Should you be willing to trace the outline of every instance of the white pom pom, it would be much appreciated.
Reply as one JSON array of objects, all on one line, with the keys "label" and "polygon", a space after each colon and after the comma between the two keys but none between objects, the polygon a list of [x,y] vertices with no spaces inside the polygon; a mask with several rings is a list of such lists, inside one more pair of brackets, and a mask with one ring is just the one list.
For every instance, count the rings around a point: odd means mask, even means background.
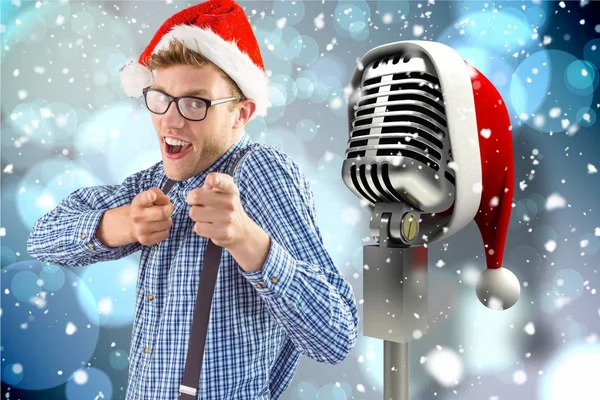
[{"label": "white pom pom", "polygon": [[518,300],[520,296],[520,284],[518,278],[509,270],[503,267],[495,269],[486,269],[481,274],[476,285],[476,293],[481,303],[489,308],[499,310],[504,310],[513,306]]},{"label": "white pom pom", "polygon": [[151,71],[145,66],[135,61],[134,60],[120,69],[121,86],[127,95],[132,98],[137,98],[142,96],[143,94],[142,90],[147,87],[153,84],[153,76]]}]

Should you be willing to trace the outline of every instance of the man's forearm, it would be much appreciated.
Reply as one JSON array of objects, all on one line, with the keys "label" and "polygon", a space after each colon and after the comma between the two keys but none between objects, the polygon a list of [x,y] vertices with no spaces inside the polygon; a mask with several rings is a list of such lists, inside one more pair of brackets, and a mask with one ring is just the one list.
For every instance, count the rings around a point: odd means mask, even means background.
[{"label": "man's forearm", "polygon": [[96,236],[106,247],[117,247],[133,243],[137,241],[133,238],[131,221],[129,217],[130,205],[123,206],[108,210],[104,213],[96,231]]}]

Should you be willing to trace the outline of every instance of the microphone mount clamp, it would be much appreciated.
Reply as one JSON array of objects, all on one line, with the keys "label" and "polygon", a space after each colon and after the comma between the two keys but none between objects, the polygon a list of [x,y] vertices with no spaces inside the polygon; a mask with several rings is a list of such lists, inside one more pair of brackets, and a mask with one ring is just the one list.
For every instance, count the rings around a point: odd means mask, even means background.
[{"label": "microphone mount clamp", "polygon": [[417,237],[419,232],[419,224],[420,212],[404,203],[395,203],[377,202],[374,207],[370,224],[371,235],[378,241],[380,247],[410,247],[413,242]]}]

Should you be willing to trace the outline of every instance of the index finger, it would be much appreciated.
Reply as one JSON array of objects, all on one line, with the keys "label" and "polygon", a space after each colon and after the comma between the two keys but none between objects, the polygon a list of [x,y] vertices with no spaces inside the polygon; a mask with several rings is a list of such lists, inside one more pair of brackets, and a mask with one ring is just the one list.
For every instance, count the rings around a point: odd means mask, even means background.
[{"label": "index finger", "polygon": [[160,188],[154,187],[150,189],[135,196],[132,202],[132,205],[140,207],[149,207],[153,206],[155,201],[162,196],[164,196],[164,194]]},{"label": "index finger", "polygon": [[218,173],[214,173],[219,179],[219,183],[211,189],[220,193],[236,193],[238,190],[237,185],[236,185],[232,176],[228,174]]}]

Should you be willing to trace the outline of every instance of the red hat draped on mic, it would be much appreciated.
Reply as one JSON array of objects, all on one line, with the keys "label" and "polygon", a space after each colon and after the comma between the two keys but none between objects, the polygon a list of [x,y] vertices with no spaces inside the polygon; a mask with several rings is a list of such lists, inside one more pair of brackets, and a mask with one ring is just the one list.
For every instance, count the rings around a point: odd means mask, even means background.
[{"label": "red hat draped on mic", "polygon": [[[448,128],[453,156],[456,163],[457,193],[453,212],[463,212],[461,225],[474,219],[482,236],[487,267],[480,276],[476,288],[477,297],[486,306],[493,309],[506,309],[515,304],[520,295],[520,284],[513,272],[501,266],[513,201],[514,181],[514,163],[511,122],[506,106],[499,92],[483,74],[467,62],[452,48],[441,43],[416,41],[436,66],[449,124]],[[463,207],[457,211],[457,202]],[[451,224],[450,229],[457,230]]]}]

